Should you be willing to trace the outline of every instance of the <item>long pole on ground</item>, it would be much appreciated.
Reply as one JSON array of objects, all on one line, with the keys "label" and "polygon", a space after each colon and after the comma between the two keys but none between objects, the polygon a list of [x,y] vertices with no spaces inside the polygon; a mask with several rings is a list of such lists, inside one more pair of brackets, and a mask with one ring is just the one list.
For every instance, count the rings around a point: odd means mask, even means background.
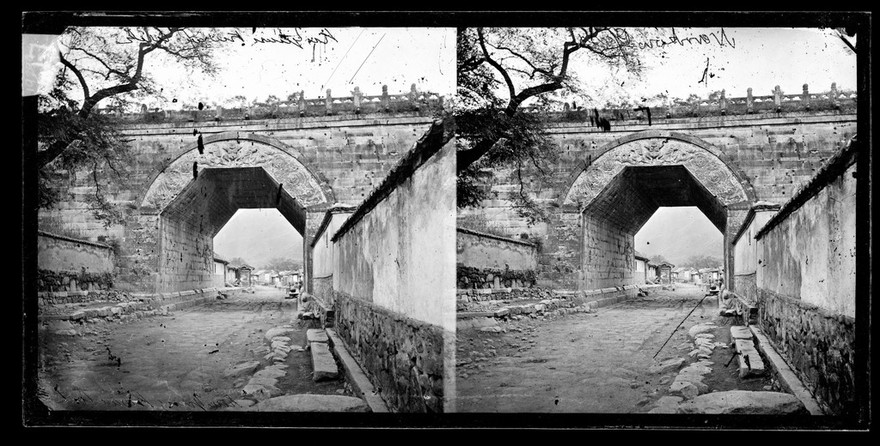
[{"label": "long pole on ground", "polygon": [[652,359],[656,358],[656,357],[669,341],[678,329],[684,322],[693,312],[698,307],[701,305],[705,298],[709,296],[709,294],[703,295],[703,297],[694,308],[692,308],[688,314],[681,321],[675,328],[667,339],[654,355]]}]

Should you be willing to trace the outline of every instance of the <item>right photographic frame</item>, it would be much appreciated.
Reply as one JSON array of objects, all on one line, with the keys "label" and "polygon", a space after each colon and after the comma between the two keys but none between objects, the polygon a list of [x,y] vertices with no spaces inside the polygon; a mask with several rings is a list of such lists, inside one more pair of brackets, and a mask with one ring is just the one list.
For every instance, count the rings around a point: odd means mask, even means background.
[{"label": "right photographic frame", "polygon": [[611,419],[687,426],[853,428],[868,423],[871,256],[869,85],[870,29],[865,13],[863,14],[769,15],[695,16],[694,26],[651,26],[640,18],[634,26],[602,26],[602,17],[583,15],[583,27],[571,16],[559,20],[567,26],[462,27],[458,29],[456,121],[457,177],[456,371],[449,403],[456,413],[482,413],[480,420],[507,422],[604,424]]}]

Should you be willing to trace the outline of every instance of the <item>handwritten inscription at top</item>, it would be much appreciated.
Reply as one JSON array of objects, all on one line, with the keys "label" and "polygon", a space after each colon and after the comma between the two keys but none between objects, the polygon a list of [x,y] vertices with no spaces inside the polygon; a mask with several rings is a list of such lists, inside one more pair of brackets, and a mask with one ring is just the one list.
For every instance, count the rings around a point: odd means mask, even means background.
[{"label": "handwritten inscription at top", "polygon": [[601,35],[598,39],[601,47],[622,47],[634,45],[641,50],[650,50],[676,46],[715,45],[722,47],[736,48],[736,40],[727,36],[726,31],[722,28],[716,32],[696,34],[679,35],[675,28],[671,28],[671,36],[638,39],[633,37],[625,28],[611,28],[609,32]]},{"label": "handwritten inscription at top", "polygon": [[[180,30],[179,35],[193,45],[200,45],[206,43],[239,43],[243,46],[248,44],[252,45],[263,44],[283,44],[292,45],[302,49],[306,46],[313,47],[338,41],[328,29],[322,28],[318,31],[305,31],[300,28],[295,28],[288,32],[281,29],[268,30],[255,28],[251,33],[237,29],[226,31],[204,32],[196,32],[186,29]],[[118,43],[154,43],[154,37],[148,31],[134,28],[125,28],[125,35],[128,40]]]},{"label": "handwritten inscription at top", "polygon": [[668,45],[677,45],[681,46],[692,45],[716,45],[720,47],[730,46],[732,48],[736,47],[736,40],[728,37],[723,27],[718,33],[714,32],[690,35],[679,37],[675,28],[671,28],[672,35],[667,38],[656,38],[637,43],[640,49],[662,48]]}]

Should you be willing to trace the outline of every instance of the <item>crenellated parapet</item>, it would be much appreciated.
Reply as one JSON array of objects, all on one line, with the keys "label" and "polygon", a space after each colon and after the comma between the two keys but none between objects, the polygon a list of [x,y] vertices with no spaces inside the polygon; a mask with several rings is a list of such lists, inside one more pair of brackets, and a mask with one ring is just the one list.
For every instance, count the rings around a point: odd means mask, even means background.
[{"label": "crenellated parapet", "polygon": [[364,95],[359,87],[355,87],[350,96],[335,97],[329,88],[324,97],[309,99],[305,98],[304,91],[297,92],[289,96],[287,100],[268,102],[258,102],[240,107],[226,108],[220,106],[191,110],[163,110],[142,105],[139,113],[127,113],[110,107],[99,109],[99,113],[123,123],[184,122],[227,121],[328,116],[353,116],[371,114],[402,114],[431,115],[443,108],[444,97],[436,93],[418,91],[414,83],[408,93],[388,94],[388,86],[383,86],[381,95]]}]

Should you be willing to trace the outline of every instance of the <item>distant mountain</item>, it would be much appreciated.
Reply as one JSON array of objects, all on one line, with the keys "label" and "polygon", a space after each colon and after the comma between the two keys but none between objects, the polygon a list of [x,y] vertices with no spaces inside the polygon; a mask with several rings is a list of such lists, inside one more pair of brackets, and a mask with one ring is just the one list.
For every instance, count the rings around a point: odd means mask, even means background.
[{"label": "distant mountain", "polygon": [[703,255],[721,258],[723,254],[723,237],[721,233],[697,207],[683,207],[669,208],[665,207],[659,209],[641,229],[635,239],[636,250],[648,257],[655,255],[661,255],[676,265],[684,263],[691,256]]}]

